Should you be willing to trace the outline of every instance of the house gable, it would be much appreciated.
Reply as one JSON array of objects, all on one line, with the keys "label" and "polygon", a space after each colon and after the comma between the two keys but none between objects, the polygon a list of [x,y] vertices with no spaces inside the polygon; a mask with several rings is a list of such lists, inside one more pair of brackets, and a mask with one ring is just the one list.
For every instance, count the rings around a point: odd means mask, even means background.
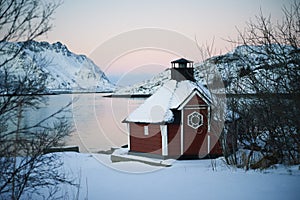
[{"label": "house gable", "polygon": [[177,109],[180,110],[187,106],[209,106],[211,104],[211,100],[206,97],[200,93],[197,89],[194,89],[190,95],[179,105]]},{"label": "house gable", "polygon": [[212,103],[211,96],[208,89],[198,84],[188,80],[180,81],[170,80],[150,97],[138,108],[126,118],[123,122],[128,123],[129,137],[129,151],[132,153],[138,153],[156,155],[167,157],[181,158],[188,157],[199,158],[211,153],[215,155],[220,153],[214,150],[215,146],[219,147],[218,138],[214,136],[210,129],[211,107]]}]

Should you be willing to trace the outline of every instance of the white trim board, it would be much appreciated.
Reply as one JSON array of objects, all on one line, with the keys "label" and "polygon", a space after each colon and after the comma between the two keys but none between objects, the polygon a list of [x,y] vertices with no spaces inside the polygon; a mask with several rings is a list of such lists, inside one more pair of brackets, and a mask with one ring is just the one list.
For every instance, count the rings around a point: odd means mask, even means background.
[{"label": "white trim board", "polygon": [[160,125],[160,128],[162,140],[162,155],[164,156],[168,156],[168,139],[167,135],[169,134],[167,134],[168,128],[167,130],[167,125]]},{"label": "white trim board", "polygon": [[184,134],[183,136],[184,128],[184,120],[183,118],[184,114],[184,110],[185,109],[181,110],[181,119],[180,130],[181,128],[180,135],[180,144],[181,142],[180,146],[180,150],[182,156],[184,152],[183,153],[184,147]]},{"label": "white trim board", "polygon": [[189,101],[196,95],[197,95],[202,99],[203,99],[204,102],[208,105],[212,104],[211,103],[211,102],[207,100],[208,99],[197,90],[195,90],[187,97],[189,98],[187,98],[179,105],[178,110],[182,110]]}]

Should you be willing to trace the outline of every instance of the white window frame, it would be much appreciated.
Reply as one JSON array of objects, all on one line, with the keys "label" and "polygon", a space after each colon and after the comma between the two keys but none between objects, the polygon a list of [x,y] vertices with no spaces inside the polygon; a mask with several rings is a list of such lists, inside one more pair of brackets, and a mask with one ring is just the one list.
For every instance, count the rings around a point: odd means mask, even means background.
[{"label": "white window frame", "polygon": [[144,135],[147,136],[149,135],[149,130],[148,126],[144,126]]}]

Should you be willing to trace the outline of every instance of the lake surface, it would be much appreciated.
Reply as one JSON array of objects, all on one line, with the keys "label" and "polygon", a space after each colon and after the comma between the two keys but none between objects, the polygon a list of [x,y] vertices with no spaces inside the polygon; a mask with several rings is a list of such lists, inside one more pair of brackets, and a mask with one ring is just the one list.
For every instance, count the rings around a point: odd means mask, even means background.
[{"label": "lake surface", "polygon": [[107,150],[113,147],[118,147],[127,144],[128,138],[127,125],[121,122],[123,119],[127,117],[130,113],[142,103],[146,100],[141,98],[136,99],[126,98],[111,98],[103,97],[108,94],[90,93],[88,94],[70,94],[52,95],[48,96],[49,100],[47,106],[37,111],[31,111],[24,116],[24,121],[35,121],[52,113],[72,101],[71,111],[68,115],[74,124],[75,130],[70,136],[65,139],[66,145],[78,145],[80,148],[80,152],[96,152],[102,150]]}]

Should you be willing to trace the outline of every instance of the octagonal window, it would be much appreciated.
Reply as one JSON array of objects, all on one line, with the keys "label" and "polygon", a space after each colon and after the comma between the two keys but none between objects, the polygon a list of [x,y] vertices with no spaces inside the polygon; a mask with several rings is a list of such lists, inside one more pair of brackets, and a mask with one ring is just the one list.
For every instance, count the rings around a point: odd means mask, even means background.
[{"label": "octagonal window", "polygon": [[193,112],[187,116],[188,126],[189,126],[195,129],[199,128],[202,124],[203,126],[203,115],[202,115],[199,113],[195,111]]}]

